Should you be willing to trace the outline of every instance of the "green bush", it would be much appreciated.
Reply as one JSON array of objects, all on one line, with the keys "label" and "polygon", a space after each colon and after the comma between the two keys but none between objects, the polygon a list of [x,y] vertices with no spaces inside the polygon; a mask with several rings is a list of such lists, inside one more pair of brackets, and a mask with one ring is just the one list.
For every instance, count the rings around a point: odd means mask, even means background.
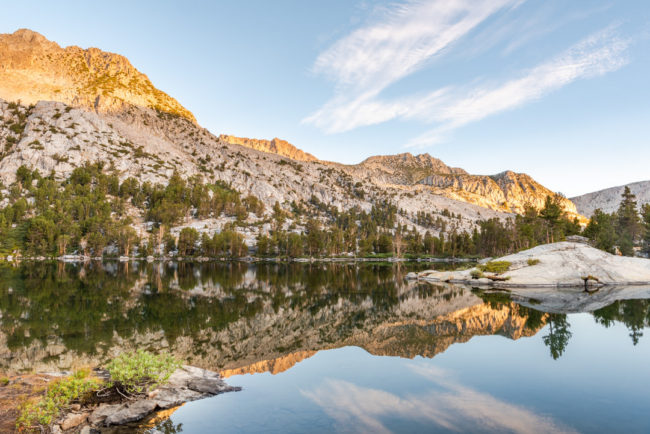
[{"label": "green bush", "polygon": [[478,269],[470,271],[470,274],[473,279],[479,279],[483,277],[484,277],[484,275],[482,271]]},{"label": "green bush", "polygon": [[503,273],[509,270],[511,263],[507,261],[491,261],[478,267],[481,271],[499,274]]},{"label": "green bush", "polygon": [[111,382],[110,386],[114,386],[122,393],[133,395],[141,394],[160,385],[165,383],[173,372],[181,366],[181,363],[171,355],[165,353],[158,355],[153,354],[143,350],[138,350],[134,352],[126,352],[121,354],[110,362],[106,367],[111,377]]},{"label": "green bush", "polygon": [[536,265],[540,263],[540,260],[538,259],[530,258],[527,260],[527,264],[530,266],[532,266]]},{"label": "green bush", "polygon": [[26,402],[22,407],[16,423],[18,431],[41,428],[50,425],[62,411],[71,404],[77,402],[82,403],[90,396],[92,392],[99,390],[103,383],[100,379],[90,376],[89,370],[82,370],[74,373],[72,376],[55,381],[50,384],[44,396],[38,400]]}]

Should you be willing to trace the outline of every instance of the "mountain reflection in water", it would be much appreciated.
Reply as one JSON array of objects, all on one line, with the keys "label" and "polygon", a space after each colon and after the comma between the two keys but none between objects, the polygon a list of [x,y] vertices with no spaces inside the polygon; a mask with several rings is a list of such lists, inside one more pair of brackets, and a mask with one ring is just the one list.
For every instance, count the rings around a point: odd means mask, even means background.
[{"label": "mountain reflection in water", "polygon": [[413,266],[378,264],[292,264],[196,263],[130,264],[93,262],[88,264],[24,264],[18,267],[0,267],[0,369],[5,372],[30,371],[52,371],[99,364],[123,350],[146,347],[154,351],[168,350],[190,363],[230,375],[261,372],[279,373],[320,350],[351,346],[361,347],[373,355],[433,357],[455,343],[465,342],[477,335],[502,335],[512,339],[533,335],[549,322],[549,336],[545,339],[552,357],[560,357],[571,336],[565,313],[590,311],[597,322],[607,327],[617,321],[626,324],[635,345],[650,321],[650,288],[604,289],[595,294],[549,290],[508,293],[473,291],[467,287],[406,282],[403,277]]},{"label": "mountain reflection in water", "polygon": [[[625,352],[633,377],[645,378],[631,349],[644,342],[643,333],[650,324],[650,288],[603,288],[592,295],[578,290],[525,289],[511,292],[483,291],[461,286],[405,281],[405,273],[432,265],[404,264],[145,263],[92,263],[84,264],[25,263],[19,266],[0,265],[0,373],[48,372],[100,365],[122,351],[138,348],[170,352],[190,364],[221,372],[232,384],[244,386],[244,393],[228,394],[167,411],[141,427],[141,431],[155,425],[161,432],[210,432],[218,420],[225,432],[258,432],[263,424],[270,431],[296,432],[365,431],[381,432],[456,431],[573,432],[573,425],[588,431],[625,428],[641,432],[650,426],[638,422],[634,416],[650,410],[644,390],[617,377],[609,370],[618,351]],[[594,396],[586,407],[604,405],[597,417],[551,395],[541,402],[536,397],[558,377],[565,386],[561,397],[573,403],[598,383],[576,379],[586,372],[604,379],[605,368],[613,385],[589,392]],[[585,337],[592,341],[620,327],[628,329],[624,348],[617,338],[585,351]],[[523,371],[526,367],[537,370],[540,380]],[[623,396],[619,384],[628,384]],[[569,407],[575,415],[563,415]],[[611,396],[619,405],[606,402]],[[507,339],[491,340],[495,334]],[[517,348],[505,345],[517,341]]]}]

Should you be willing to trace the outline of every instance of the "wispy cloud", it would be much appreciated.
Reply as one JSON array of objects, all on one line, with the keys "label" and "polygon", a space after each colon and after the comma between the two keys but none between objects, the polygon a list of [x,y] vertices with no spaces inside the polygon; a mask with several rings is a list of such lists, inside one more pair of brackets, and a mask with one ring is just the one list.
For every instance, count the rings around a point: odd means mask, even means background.
[{"label": "wispy cloud", "polygon": [[497,83],[484,81],[479,85],[465,85],[453,84],[417,95],[405,96],[390,100],[382,99],[380,94],[384,89],[423,68],[433,59],[444,54],[456,42],[498,11],[518,6],[523,0],[477,1],[463,0],[441,1],[435,0],[427,2],[407,2],[386,11],[377,22],[357,30],[337,42],[316,59],[314,70],[331,78],[336,84],[335,95],[318,110],[302,121],[316,126],[329,133],[338,133],[395,119],[415,120],[433,127],[429,131],[409,141],[407,145],[422,146],[436,143],[444,139],[449,131],[491,115],[521,106],[577,80],[601,75],[619,68],[627,62],[626,51],[630,41],[619,36],[614,25],[588,37],[557,56],[520,73],[508,80]]},{"label": "wispy cloud", "polygon": [[346,127],[338,122],[338,117],[346,115],[354,106],[361,105],[375,97],[388,86],[420,69],[435,56],[461,38],[494,13],[506,7],[519,5],[523,0],[437,0],[433,1],[410,1],[385,10],[378,21],[355,31],[337,42],[317,57],[313,70],[330,78],[336,83],[337,95],[320,110],[304,120],[308,123],[312,123],[331,132],[345,131]]},{"label": "wispy cloud", "polygon": [[427,111],[409,113],[407,117],[415,117],[440,124],[436,127],[408,143],[413,146],[434,144],[442,139],[444,133],[464,125],[497,113],[514,108],[535,100],[576,80],[602,75],[620,68],[627,62],[625,51],[629,44],[629,40],[618,37],[613,28],[608,28],[589,37],[575,45],[557,57],[525,72],[519,77],[493,87],[478,87],[464,93],[459,92]]}]

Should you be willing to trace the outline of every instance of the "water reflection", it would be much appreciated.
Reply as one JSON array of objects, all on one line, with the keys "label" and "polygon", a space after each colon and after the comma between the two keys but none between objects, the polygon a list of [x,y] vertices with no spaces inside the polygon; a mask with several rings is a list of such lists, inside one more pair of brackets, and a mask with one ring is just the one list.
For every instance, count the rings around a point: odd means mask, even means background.
[{"label": "water reflection", "polygon": [[[510,292],[482,291],[462,286],[405,281],[404,275],[419,265],[354,264],[136,263],[92,263],[84,264],[24,264],[18,267],[0,266],[0,372],[53,371],[100,364],[121,351],[135,348],[166,349],[192,364],[222,372],[224,376],[238,376],[234,384],[255,389],[271,374],[284,378],[281,390],[290,390],[294,395],[277,397],[278,385],[269,383],[269,395],[256,406],[253,391],[242,405],[239,395],[217,397],[227,411],[241,407],[277,420],[280,431],[288,420],[295,421],[296,431],[418,431],[438,430],[459,431],[571,432],[571,427],[498,394],[454,379],[453,370],[423,363],[443,359],[453,348],[477,348],[476,336],[503,336],[503,341],[534,342],[546,353],[545,360],[559,367],[571,354],[571,345],[580,345],[580,334],[570,316],[577,312],[588,312],[592,327],[602,331],[624,327],[628,329],[630,348],[643,342],[643,332],[650,324],[650,288],[604,288],[593,295],[573,290],[527,289]],[[193,410],[212,414],[208,403],[194,403],[150,421],[162,432],[181,432],[186,424],[204,416],[175,416]],[[495,346],[457,358],[456,365],[480,356],[464,375],[483,366],[484,357],[493,356],[501,367],[532,349],[500,358]],[[287,402],[287,414],[281,418],[265,407],[269,401]],[[408,387],[389,386],[387,372],[395,372]],[[233,432],[255,430],[230,420]],[[210,432],[210,424],[207,429],[193,428],[189,431]],[[296,383],[289,388],[286,378],[294,378]],[[512,366],[503,375],[512,375]]]},{"label": "water reflection", "polygon": [[88,264],[25,264],[18,267],[0,266],[0,370],[11,372],[26,370],[49,371],[100,363],[123,349],[147,347],[153,350],[169,349],[187,361],[209,369],[223,370],[226,375],[261,372],[281,372],[320,350],[352,345],[361,347],[376,355],[393,355],[410,358],[417,356],[432,357],[444,351],[452,344],[467,341],[474,336],[499,334],[514,339],[535,334],[548,323],[544,342],[555,360],[562,355],[572,335],[566,317],[567,312],[590,311],[598,323],[606,327],[620,321],[629,328],[633,344],[638,343],[650,321],[650,288],[605,289],[593,294],[570,291],[544,290],[511,293],[474,291],[466,287],[405,282],[404,275],[414,267],[374,264],[294,264],[196,263],[130,264],[92,262]]}]

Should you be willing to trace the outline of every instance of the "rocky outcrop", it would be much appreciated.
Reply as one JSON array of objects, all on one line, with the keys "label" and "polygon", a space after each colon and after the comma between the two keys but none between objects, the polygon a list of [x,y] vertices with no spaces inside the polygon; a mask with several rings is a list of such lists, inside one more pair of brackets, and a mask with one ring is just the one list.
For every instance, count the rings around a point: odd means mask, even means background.
[{"label": "rocky outcrop", "polygon": [[73,106],[80,107],[99,112],[120,112],[132,105],[149,108],[165,113],[186,118],[195,122],[194,116],[170,96],[155,88],[147,76],[141,73],[124,57],[117,54],[104,52],[96,48],[83,49],[75,46],[63,48],[54,42],[47,40],[43,35],[27,29],[21,29],[11,34],[0,34],[0,98],[11,101],[19,100],[27,104],[34,104],[40,101],[58,101]]},{"label": "rocky outcrop", "polygon": [[578,212],[575,205],[569,200],[551,191],[534,180],[528,175],[507,171],[499,174],[490,176],[474,175],[447,175],[441,174],[431,175],[421,180],[421,183],[449,191],[453,198],[463,200],[497,210],[522,214],[528,205],[538,209],[543,208],[547,196],[558,197],[563,208],[569,215],[577,216]]},{"label": "rocky outcrop", "polygon": [[650,181],[644,181],[610,188],[594,192],[571,198],[571,200],[576,206],[579,212],[583,215],[590,217],[597,208],[607,213],[615,212],[618,208],[621,201],[621,197],[624,191],[625,187],[629,187],[632,194],[636,196],[637,205],[640,207],[646,204],[650,203]]},{"label": "rocky outcrop", "polygon": [[264,152],[275,154],[299,161],[319,161],[316,157],[297,148],[287,141],[276,138],[269,140],[246,138],[223,134],[219,136],[219,141],[225,143],[238,145]]},{"label": "rocky outcrop", "polygon": [[174,372],[170,377],[167,383],[150,392],[145,396],[114,404],[107,403],[91,408],[80,408],[62,416],[52,431],[56,431],[58,427],[63,430],[68,430],[73,428],[80,429],[87,421],[89,426],[97,428],[125,425],[142,420],[154,412],[174,408],[188,402],[205,398],[228,392],[241,390],[241,388],[228,386],[221,378],[219,374],[190,366],[184,366]]},{"label": "rocky outcrop", "polygon": [[592,289],[603,286],[650,285],[650,260],[646,259],[616,256],[582,243],[570,242],[561,242],[540,246],[494,260],[511,263],[508,270],[498,275],[487,273],[485,278],[473,279],[472,274],[478,272],[477,268],[469,270],[448,272],[428,271],[410,274],[408,278],[425,280],[435,282],[439,281],[479,285],[496,286],[504,288],[531,287],[575,287],[585,289]]}]

